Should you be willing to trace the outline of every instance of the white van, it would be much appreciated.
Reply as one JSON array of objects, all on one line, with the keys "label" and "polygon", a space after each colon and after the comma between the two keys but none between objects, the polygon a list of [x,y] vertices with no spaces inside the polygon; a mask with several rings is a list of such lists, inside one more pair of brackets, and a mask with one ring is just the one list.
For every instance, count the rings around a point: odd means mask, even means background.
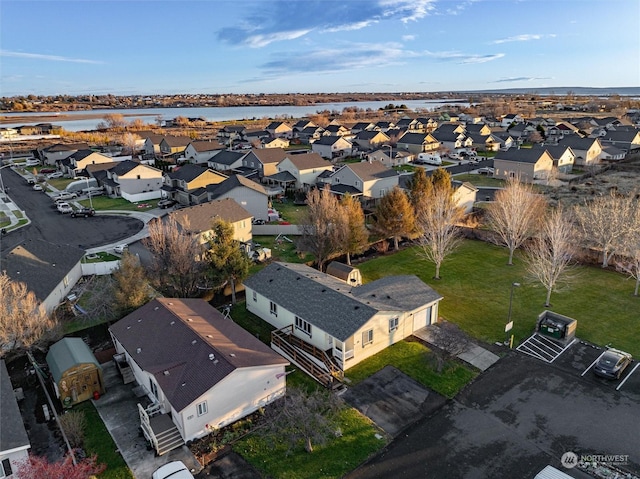
[{"label": "white van", "polygon": [[425,164],[437,166],[441,166],[442,162],[441,157],[437,154],[423,153],[418,154],[418,161],[415,163],[421,164]]},{"label": "white van", "polygon": [[25,163],[25,166],[28,167],[32,166],[36,166],[40,165],[40,160],[37,159],[32,157],[33,158],[28,158]]}]

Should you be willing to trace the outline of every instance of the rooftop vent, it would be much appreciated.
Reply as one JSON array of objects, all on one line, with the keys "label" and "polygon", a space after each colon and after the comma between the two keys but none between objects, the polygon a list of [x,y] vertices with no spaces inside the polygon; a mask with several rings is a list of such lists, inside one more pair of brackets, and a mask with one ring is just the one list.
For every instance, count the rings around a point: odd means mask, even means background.
[{"label": "rooftop vent", "polygon": [[236,356],[235,353],[230,353],[231,358],[232,357],[235,357]]},{"label": "rooftop vent", "polygon": [[137,320],[138,322],[139,323],[143,320],[140,318]]},{"label": "rooftop vent", "polygon": [[180,385],[183,387],[187,386],[186,385],[186,383],[184,382]]},{"label": "rooftop vent", "polygon": [[194,340],[192,340],[191,344],[194,345],[198,342],[197,341],[195,338]]},{"label": "rooftop vent", "polygon": [[169,371],[167,370],[166,370],[162,373],[166,376],[170,375],[169,374]]},{"label": "rooftop vent", "polygon": [[159,308],[157,305],[154,309],[154,311],[157,311]]},{"label": "rooftop vent", "polygon": [[142,349],[141,348],[137,348],[136,351],[136,353],[139,353],[137,354],[141,353]]},{"label": "rooftop vent", "polygon": [[210,333],[209,335],[208,333],[207,338],[213,338],[213,337]]},{"label": "rooftop vent", "polygon": [[213,361],[215,359],[215,355],[212,353],[210,353],[209,356],[209,360]]},{"label": "rooftop vent", "polygon": [[192,322],[194,320],[191,318],[187,318],[188,323],[189,322]]},{"label": "rooftop vent", "polygon": [[170,324],[170,325],[174,325],[175,323],[175,321],[171,321]]}]

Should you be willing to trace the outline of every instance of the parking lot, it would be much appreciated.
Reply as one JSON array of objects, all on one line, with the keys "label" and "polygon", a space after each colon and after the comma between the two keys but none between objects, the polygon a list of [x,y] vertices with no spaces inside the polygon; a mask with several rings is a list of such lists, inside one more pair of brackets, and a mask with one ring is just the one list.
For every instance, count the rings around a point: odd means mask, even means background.
[{"label": "parking lot", "polygon": [[636,475],[640,474],[640,449],[637,445],[640,418],[639,369],[634,373],[627,372],[621,379],[629,377],[620,390],[616,390],[619,381],[608,381],[595,377],[590,370],[582,374],[602,351],[577,341],[551,364],[513,350],[434,414],[421,420],[406,431],[372,460],[347,476],[351,479],[387,478],[393,476],[435,478],[447,477],[456,478],[532,478],[547,465],[551,465],[576,478],[590,477],[576,469],[564,469],[559,461],[564,453],[573,452],[579,455],[618,454],[626,457],[625,469]]}]

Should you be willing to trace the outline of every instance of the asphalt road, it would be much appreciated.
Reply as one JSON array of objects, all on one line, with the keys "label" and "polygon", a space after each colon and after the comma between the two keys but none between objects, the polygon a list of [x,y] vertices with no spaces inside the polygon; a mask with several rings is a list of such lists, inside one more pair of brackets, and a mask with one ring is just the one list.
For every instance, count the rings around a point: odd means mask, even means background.
[{"label": "asphalt road", "polygon": [[510,478],[532,478],[547,465],[551,465],[576,478],[590,477],[575,469],[563,469],[559,461],[563,454],[570,451],[580,455],[611,454],[628,455],[629,463],[624,467],[636,474],[640,473],[640,449],[637,442],[640,420],[640,411],[636,394],[626,394],[589,377],[580,377],[579,368],[570,371],[515,352],[511,352],[436,413],[422,420],[406,431],[372,460],[347,476],[348,479],[399,478],[453,478],[457,479]]},{"label": "asphalt road", "polygon": [[11,231],[2,238],[0,253],[3,255],[18,244],[29,238],[39,238],[55,244],[64,245],[70,245],[86,249],[117,242],[138,233],[144,226],[143,222],[134,218],[116,215],[104,215],[100,214],[89,218],[72,218],[68,215],[62,215],[53,207],[51,198],[46,193],[33,190],[31,186],[26,183],[25,179],[8,167],[1,171],[4,186],[9,189],[8,194],[12,201],[26,212],[31,221],[30,225]]}]

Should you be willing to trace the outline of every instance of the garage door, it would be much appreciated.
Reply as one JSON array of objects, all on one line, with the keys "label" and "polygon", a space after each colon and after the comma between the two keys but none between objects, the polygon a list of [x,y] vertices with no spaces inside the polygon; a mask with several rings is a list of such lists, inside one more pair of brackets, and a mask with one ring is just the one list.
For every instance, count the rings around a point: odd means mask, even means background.
[{"label": "garage door", "polygon": [[413,324],[413,331],[420,329],[430,324],[431,311],[431,307],[422,310],[414,313]]}]

